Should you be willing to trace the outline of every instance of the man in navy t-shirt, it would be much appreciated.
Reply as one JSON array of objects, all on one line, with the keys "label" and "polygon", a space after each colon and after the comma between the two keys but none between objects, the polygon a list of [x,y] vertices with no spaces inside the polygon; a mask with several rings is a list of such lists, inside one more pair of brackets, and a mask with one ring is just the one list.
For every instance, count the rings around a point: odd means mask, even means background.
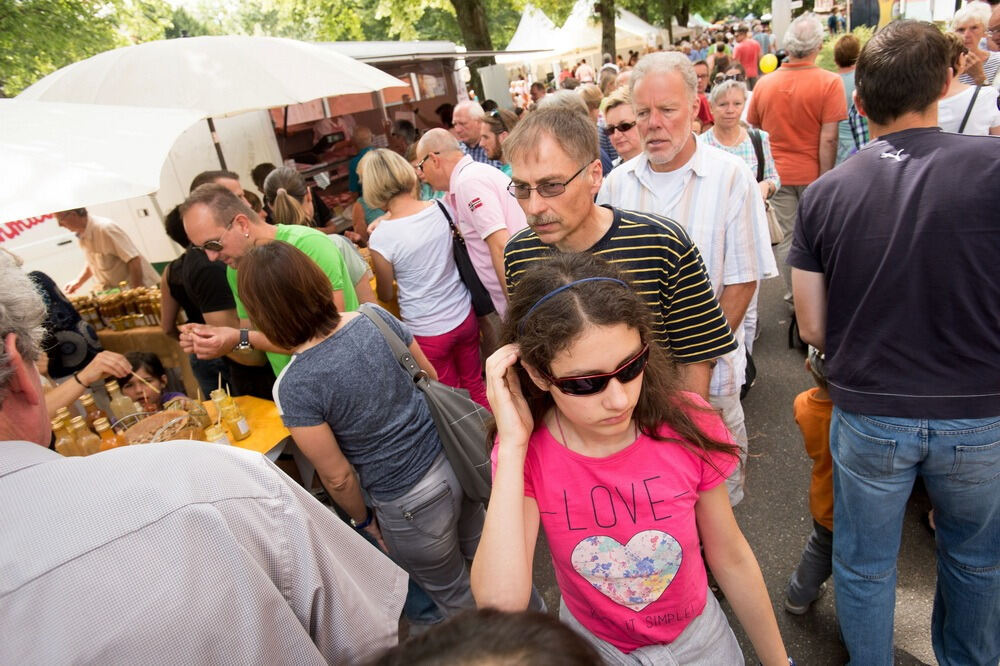
[{"label": "man in navy t-shirt", "polygon": [[937,101],[950,82],[947,44],[937,27],[918,21],[894,21],[875,35],[862,52],[856,68],[856,106],[869,122],[873,140],[846,163],[812,183],[803,197],[789,257],[801,338],[825,351],[830,394],[834,404],[830,446],[834,462],[834,572],[838,619],[853,664],[891,665],[896,566],[904,508],[917,474],[922,476],[936,512],[939,575],[932,622],[932,642],[939,663],[997,663],[1000,658],[1000,400],[1000,273],[996,270],[1000,237],[1000,138],[944,134],[937,126]]}]

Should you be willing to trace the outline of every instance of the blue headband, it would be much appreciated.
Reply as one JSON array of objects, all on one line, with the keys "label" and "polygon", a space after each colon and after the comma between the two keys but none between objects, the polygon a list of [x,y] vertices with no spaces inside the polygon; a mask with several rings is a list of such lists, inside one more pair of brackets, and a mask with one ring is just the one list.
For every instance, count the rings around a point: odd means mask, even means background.
[{"label": "blue headband", "polygon": [[518,326],[518,334],[523,333],[523,327],[525,322],[532,313],[540,306],[550,299],[573,286],[583,283],[595,281],[608,281],[617,283],[627,288],[629,286],[623,281],[615,278],[603,277],[589,277],[573,281],[557,288],[546,294],[532,305],[522,318]]}]

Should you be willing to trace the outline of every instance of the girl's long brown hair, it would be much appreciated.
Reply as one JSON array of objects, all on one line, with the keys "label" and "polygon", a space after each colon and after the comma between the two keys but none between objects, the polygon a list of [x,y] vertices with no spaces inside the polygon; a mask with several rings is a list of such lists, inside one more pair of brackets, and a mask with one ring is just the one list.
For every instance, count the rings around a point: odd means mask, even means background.
[{"label": "girl's long brown hair", "polygon": [[[678,372],[667,352],[651,339],[650,311],[642,298],[632,287],[606,280],[585,282],[574,286],[553,297],[529,314],[531,307],[547,294],[568,283],[587,277],[604,277],[627,281],[612,265],[587,253],[560,253],[538,262],[526,271],[517,284],[504,321],[501,335],[503,344],[518,343],[522,362],[551,375],[551,362],[556,355],[570,346],[588,326],[609,326],[623,324],[638,331],[642,341],[650,343],[649,361],[643,374],[641,391],[633,415],[642,433],[659,441],[673,441],[693,450],[703,452],[722,452],[737,456],[738,447],[731,443],[713,439],[697,426],[690,414],[693,410],[712,411],[695,405],[681,393]],[[554,404],[549,392],[537,388],[523,368],[518,367],[520,383],[536,425]],[[664,423],[680,434],[681,440],[660,436],[659,429]]]}]

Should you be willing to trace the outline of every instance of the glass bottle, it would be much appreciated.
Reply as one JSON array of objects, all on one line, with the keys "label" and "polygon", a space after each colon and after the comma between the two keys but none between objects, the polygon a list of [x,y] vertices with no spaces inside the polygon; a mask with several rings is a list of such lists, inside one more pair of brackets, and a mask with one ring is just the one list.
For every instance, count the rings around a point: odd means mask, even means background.
[{"label": "glass bottle", "polygon": [[55,418],[61,422],[63,426],[72,437],[70,422],[72,417],[67,407],[58,407]]},{"label": "glass bottle", "polygon": [[231,397],[226,392],[224,389],[217,389],[210,392],[210,397],[213,402],[220,413],[227,407],[234,404]]},{"label": "glass bottle", "polygon": [[207,442],[228,445],[232,444],[224,428],[220,425],[210,425],[205,430],[205,437]]},{"label": "glass bottle", "polygon": [[222,410],[222,419],[230,431],[234,439],[238,441],[245,439],[251,434],[251,429],[246,419],[235,404],[231,404]]},{"label": "glass bottle", "polygon": [[105,418],[106,416],[102,410],[96,406],[93,396],[89,393],[85,393],[80,398],[80,402],[86,413],[84,418],[87,423],[88,427],[93,428],[96,420],[100,418]]},{"label": "glass bottle", "polygon": [[54,447],[57,452],[64,456],[74,456],[79,455],[75,439],[61,420],[57,418],[51,421],[52,429],[55,435],[55,442]]},{"label": "glass bottle", "polygon": [[129,415],[134,414],[140,411],[139,407],[128,397],[121,393],[120,388],[117,381],[111,380],[105,384],[110,400],[109,407],[113,417],[116,421],[120,421]]},{"label": "glass bottle", "polygon": [[101,439],[91,431],[89,430],[83,417],[78,416],[72,419],[71,423],[76,440],[77,447],[81,455],[90,455],[100,451]]},{"label": "glass bottle", "polygon": [[100,451],[104,451],[127,444],[123,435],[114,432],[106,418],[98,418],[94,424],[97,434],[101,440]]}]

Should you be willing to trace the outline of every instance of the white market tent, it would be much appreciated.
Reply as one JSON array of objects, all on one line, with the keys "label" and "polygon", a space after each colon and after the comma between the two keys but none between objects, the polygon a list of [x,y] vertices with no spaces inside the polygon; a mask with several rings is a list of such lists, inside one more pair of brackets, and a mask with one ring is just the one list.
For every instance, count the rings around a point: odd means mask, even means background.
[{"label": "white market tent", "polygon": [[512,54],[496,56],[496,61],[501,64],[518,63],[552,56],[550,51],[559,39],[559,29],[545,13],[529,3],[524,8],[520,22],[513,36],[507,46],[505,51],[538,51],[538,53],[519,55]]},{"label": "white market tent", "polygon": [[689,17],[688,24],[689,27],[698,28],[705,28],[709,27],[710,23],[705,20],[700,14],[696,13],[692,13]]},{"label": "white market tent", "polygon": [[[538,64],[545,61],[557,61],[563,59],[596,56],[596,64],[600,62],[601,48],[601,24],[593,19],[592,0],[577,0],[562,27],[556,28],[553,22],[542,12],[530,4],[526,6],[520,23],[508,47],[507,51],[543,49],[537,53],[521,55],[501,55],[496,58],[501,64],[528,63]],[[668,31],[650,24],[635,14],[619,8],[616,13],[616,50],[621,51],[628,49],[640,50],[668,43]],[[674,39],[688,34],[690,30],[674,26]]]},{"label": "white market tent", "polygon": [[[592,18],[592,2],[588,0],[577,0],[566,21],[560,30],[557,52],[561,55],[569,55],[584,54],[601,48],[601,24]],[[619,9],[616,13],[616,48],[620,50],[628,48],[640,49],[666,42],[666,32],[649,24],[627,10]]]}]

